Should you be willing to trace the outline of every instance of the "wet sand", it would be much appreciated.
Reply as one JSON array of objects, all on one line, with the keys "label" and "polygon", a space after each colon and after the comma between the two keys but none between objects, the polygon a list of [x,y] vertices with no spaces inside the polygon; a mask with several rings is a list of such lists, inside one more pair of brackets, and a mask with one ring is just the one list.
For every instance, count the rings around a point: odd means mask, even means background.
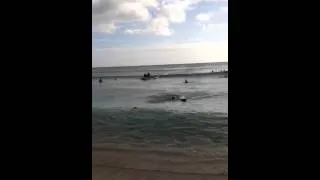
[{"label": "wet sand", "polygon": [[168,180],[186,180],[190,179],[213,180],[228,180],[227,153],[218,155],[213,155],[189,153],[179,151],[167,150],[136,149],[128,148],[114,148],[103,146],[105,147],[93,147],[92,156],[92,176],[93,180],[104,180],[108,179],[121,180],[150,180],[148,179],[157,180],[163,179]]}]

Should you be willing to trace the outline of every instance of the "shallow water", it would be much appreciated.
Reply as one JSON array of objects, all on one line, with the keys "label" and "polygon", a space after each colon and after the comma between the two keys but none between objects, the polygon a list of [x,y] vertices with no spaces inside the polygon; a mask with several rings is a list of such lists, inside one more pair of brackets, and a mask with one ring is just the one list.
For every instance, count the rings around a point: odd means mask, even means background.
[{"label": "shallow water", "polygon": [[[142,147],[177,148],[185,148],[202,147],[206,148],[213,147],[226,147],[228,144],[228,79],[217,76],[200,76],[196,77],[188,78],[189,84],[184,83],[185,78],[160,78],[155,80],[143,81],[133,78],[113,80],[114,79],[105,79],[101,84],[96,80],[92,80],[92,137],[94,143],[119,143]],[[187,99],[187,102],[182,102],[177,98],[184,95]],[[157,69],[157,66],[150,66],[149,68]],[[178,97],[173,100],[172,97]]]}]

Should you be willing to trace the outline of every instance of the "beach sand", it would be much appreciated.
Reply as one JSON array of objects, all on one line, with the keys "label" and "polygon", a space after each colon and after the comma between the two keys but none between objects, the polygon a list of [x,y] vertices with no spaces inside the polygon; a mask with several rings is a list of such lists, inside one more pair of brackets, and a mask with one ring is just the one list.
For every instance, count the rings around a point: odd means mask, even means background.
[{"label": "beach sand", "polygon": [[122,148],[107,146],[94,146],[92,152],[92,179],[95,180],[142,180],[158,180],[162,179],[169,180],[210,180],[228,180],[228,173],[227,162],[228,160],[227,153],[211,155],[205,154],[186,153],[186,152],[170,150],[161,150],[137,148],[138,149],[128,148]]}]

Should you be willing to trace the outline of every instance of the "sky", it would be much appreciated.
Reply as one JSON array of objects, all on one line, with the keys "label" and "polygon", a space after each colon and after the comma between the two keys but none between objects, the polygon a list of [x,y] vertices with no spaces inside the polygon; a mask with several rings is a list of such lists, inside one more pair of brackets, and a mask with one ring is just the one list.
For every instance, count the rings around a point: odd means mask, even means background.
[{"label": "sky", "polygon": [[92,67],[122,66],[169,64],[212,62],[223,62],[228,61],[228,0],[92,0]]}]

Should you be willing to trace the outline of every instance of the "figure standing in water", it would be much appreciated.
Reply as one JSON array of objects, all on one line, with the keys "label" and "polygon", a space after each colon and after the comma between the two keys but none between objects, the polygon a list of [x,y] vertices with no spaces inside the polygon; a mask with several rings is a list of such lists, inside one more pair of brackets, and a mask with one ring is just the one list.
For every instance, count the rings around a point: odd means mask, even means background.
[{"label": "figure standing in water", "polygon": [[100,79],[99,77],[99,83],[102,83],[103,82],[101,77]]}]

